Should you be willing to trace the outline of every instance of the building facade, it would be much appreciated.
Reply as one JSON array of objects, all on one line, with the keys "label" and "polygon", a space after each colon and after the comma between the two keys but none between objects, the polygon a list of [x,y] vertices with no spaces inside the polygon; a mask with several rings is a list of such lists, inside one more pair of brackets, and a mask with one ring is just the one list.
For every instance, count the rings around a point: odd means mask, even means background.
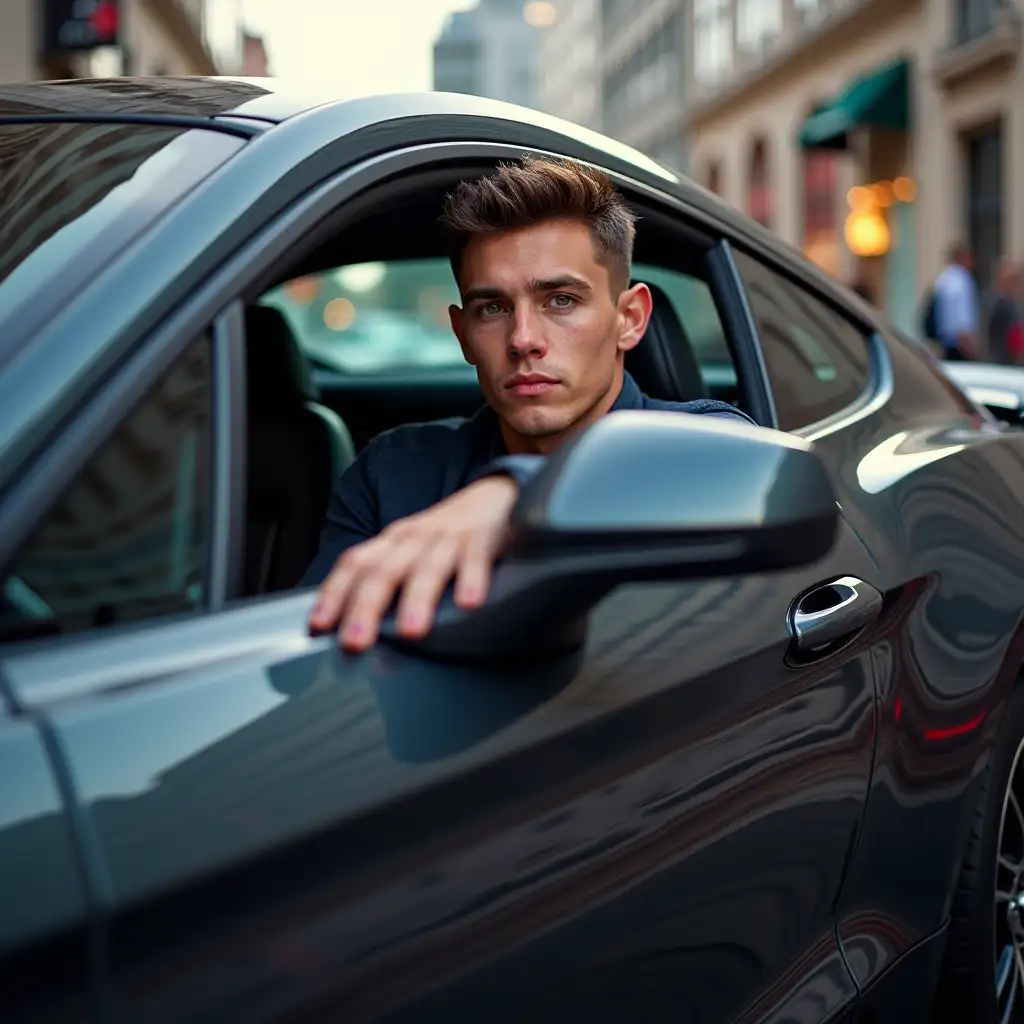
[{"label": "building facade", "polygon": [[53,78],[83,77],[95,74],[132,74],[146,76],[201,74],[216,74],[218,69],[206,37],[206,0],[122,0],[117,4],[120,47],[69,55],[44,52],[44,24],[47,0],[3,0],[3,31],[0,35],[0,82],[14,82]]},{"label": "building facade", "polygon": [[438,91],[462,93],[506,101],[529,107],[537,106],[536,92],[537,28],[525,19],[523,0],[480,0],[472,10],[451,14],[433,48],[433,88]]},{"label": "building facade", "polygon": [[593,130],[602,130],[602,0],[559,0],[554,4],[555,18],[551,25],[541,32],[538,45],[537,96],[539,109]]},{"label": "building facade", "polygon": [[835,276],[866,279],[895,323],[915,331],[918,298],[941,269],[950,243],[964,239],[974,247],[979,283],[986,287],[996,256],[1024,259],[1024,62],[1020,57],[1024,0],[692,0],[692,47],[684,122],[690,135],[692,176],[764,223]]},{"label": "building facade", "polygon": [[683,119],[687,81],[685,74],[688,30],[686,12],[690,4],[682,0],[602,0],[602,131],[607,135],[634,147],[669,167],[686,168],[687,160]]}]

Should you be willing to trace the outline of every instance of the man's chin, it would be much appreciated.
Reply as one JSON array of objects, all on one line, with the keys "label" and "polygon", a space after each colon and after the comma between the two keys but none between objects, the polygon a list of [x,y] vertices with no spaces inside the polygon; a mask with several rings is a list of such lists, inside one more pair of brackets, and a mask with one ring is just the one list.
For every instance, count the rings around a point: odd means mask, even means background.
[{"label": "man's chin", "polygon": [[540,438],[553,436],[562,433],[572,425],[573,418],[562,410],[532,409],[526,412],[521,410],[514,414],[506,417],[506,422],[519,434],[524,437]]}]

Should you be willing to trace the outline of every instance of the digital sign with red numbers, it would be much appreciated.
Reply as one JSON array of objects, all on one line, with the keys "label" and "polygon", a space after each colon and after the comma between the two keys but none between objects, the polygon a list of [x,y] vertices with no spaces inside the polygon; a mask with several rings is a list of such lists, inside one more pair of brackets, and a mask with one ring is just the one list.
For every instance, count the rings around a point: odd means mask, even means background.
[{"label": "digital sign with red numbers", "polygon": [[44,0],[44,50],[47,55],[91,50],[99,47],[119,45],[119,0]]}]

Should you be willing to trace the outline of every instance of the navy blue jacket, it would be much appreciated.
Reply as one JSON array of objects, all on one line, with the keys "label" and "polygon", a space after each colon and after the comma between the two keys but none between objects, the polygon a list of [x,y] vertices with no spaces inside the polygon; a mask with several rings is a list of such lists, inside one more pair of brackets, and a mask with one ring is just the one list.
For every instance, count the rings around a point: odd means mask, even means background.
[{"label": "navy blue jacket", "polygon": [[[333,491],[317,555],[305,573],[301,585],[310,586],[323,582],[339,555],[353,545],[374,536],[391,523],[427,509],[482,476],[507,472],[522,486],[544,463],[541,455],[508,456],[495,412],[486,406],[469,419],[457,418],[400,426],[376,436],[340,478]],[[645,396],[627,372],[619,396],[610,411],[651,409],[736,417],[751,422],[742,412],[725,403],[704,399],[683,403],[656,400]]]}]

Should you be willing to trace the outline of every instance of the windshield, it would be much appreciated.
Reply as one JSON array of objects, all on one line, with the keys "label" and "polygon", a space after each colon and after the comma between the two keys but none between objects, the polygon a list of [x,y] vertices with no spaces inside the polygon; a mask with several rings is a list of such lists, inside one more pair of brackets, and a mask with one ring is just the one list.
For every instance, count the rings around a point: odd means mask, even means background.
[{"label": "windshield", "polygon": [[1,345],[14,347],[14,337],[27,338],[162,213],[245,143],[241,139],[221,132],[152,125],[113,123],[18,123],[0,123],[0,323],[5,324]]}]

